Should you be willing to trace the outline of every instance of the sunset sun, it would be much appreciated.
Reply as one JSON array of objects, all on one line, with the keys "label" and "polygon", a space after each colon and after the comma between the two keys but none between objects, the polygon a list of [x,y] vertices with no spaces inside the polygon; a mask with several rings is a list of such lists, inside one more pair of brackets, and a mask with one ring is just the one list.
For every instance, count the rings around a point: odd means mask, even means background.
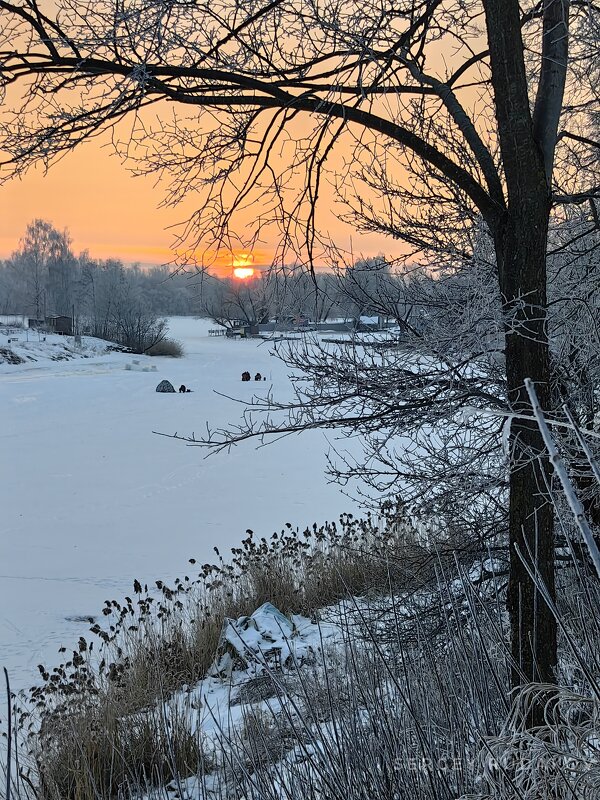
[{"label": "sunset sun", "polygon": [[255,272],[254,268],[252,266],[254,259],[253,254],[244,252],[233,255],[233,261],[232,259],[233,275],[234,277],[241,280],[248,279],[254,276]]},{"label": "sunset sun", "polygon": [[251,267],[243,267],[234,267],[233,272],[234,277],[241,279],[246,279],[251,278],[254,274],[254,269]]}]

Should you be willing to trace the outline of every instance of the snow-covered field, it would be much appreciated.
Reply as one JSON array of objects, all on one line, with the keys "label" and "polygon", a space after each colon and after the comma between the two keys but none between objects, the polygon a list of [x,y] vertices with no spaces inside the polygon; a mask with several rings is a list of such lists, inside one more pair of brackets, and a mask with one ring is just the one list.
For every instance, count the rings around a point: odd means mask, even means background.
[{"label": "snow-covered field", "polygon": [[[176,317],[170,321],[170,335],[184,343],[185,358],[140,358],[139,367],[157,365],[156,373],[127,368],[135,357],[119,353],[88,355],[85,359],[55,361],[45,358],[22,364],[0,364],[0,664],[9,669],[15,690],[31,685],[37,675],[36,664],[58,662],[57,649],[63,644],[68,647],[90,626],[77,618],[96,617],[104,601],[129,594],[134,578],[148,584],[188,573],[188,558],[212,562],[216,545],[224,555],[243,538],[247,527],[266,537],[287,522],[300,526],[337,517],[344,510],[357,510],[324,475],[327,442],[319,431],[287,438],[259,450],[250,442],[206,459],[204,450],[156,435],[152,431],[185,434],[204,431],[206,422],[218,427],[238,419],[244,407],[215,393],[243,398],[272,388],[280,397],[290,394],[285,365],[271,356],[268,343],[208,337],[211,322]],[[159,394],[154,389],[162,378],[194,390],[187,394]],[[240,382],[244,370],[266,374],[267,383]]]}]

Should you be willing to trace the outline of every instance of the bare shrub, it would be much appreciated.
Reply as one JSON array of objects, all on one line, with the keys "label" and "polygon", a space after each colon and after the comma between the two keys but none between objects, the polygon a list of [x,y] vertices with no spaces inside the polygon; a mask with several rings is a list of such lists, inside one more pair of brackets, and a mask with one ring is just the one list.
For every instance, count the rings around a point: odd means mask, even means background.
[{"label": "bare shrub", "polygon": [[0,347],[0,363],[17,364],[25,363],[25,359],[14,353],[10,347]]},{"label": "bare shrub", "polygon": [[[540,602],[547,602],[561,631],[557,684],[525,683],[511,694],[509,674],[516,668],[508,648],[502,577],[482,583],[480,570],[450,571],[440,562],[437,585],[410,597],[389,597],[386,605],[351,603],[338,606],[345,638],[342,660],[324,660],[320,671],[307,680],[304,670],[296,670],[295,690],[281,704],[295,735],[295,744],[279,761],[265,764],[250,778],[245,774],[237,792],[249,800],[297,800],[304,797],[332,800],[363,800],[374,797],[428,800],[526,800],[593,800],[600,792],[600,682],[600,624],[594,611],[600,603],[600,583],[591,560],[581,560],[581,516],[565,511],[565,498],[554,496],[564,540],[555,605],[538,573],[533,575]],[[531,726],[532,709],[544,709],[541,724]],[[574,492],[565,472],[563,481],[572,509]],[[406,626],[412,606],[412,629]]]},{"label": "bare shrub", "polygon": [[168,356],[178,358],[184,356],[184,350],[182,344],[178,341],[173,339],[165,338],[154,344],[145,351],[146,354],[150,356]]},{"label": "bare shrub", "polygon": [[283,716],[275,714],[266,710],[250,706],[245,709],[242,725],[239,734],[239,750],[244,754],[246,766],[253,772],[265,765],[278,762],[289,747],[293,732]]},{"label": "bare shrub", "polygon": [[164,786],[181,775],[195,774],[208,767],[200,733],[192,728],[191,717],[176,706],[158,704],[153,708],[122,717],[120,706],[108,697],[96,705],[65,707],[45,720],[36,739],[33,754],[40,780],[43,797],[64,800],[71,798],[108,798],[131,795],[154,786]]}]

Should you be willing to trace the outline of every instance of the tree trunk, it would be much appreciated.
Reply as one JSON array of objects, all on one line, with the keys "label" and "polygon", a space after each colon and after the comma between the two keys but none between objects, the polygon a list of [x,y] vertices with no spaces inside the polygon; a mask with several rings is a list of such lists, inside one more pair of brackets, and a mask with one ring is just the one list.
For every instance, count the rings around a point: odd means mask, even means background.
[{"label": "tree trunk", "polygon": [[[534,421],[514,420],[511,427],[511,454],[509,492],[509,524],[510,570],[508,593],[508,608],[511,626],[511,649],[514,662],[511,681],[515,687],[529,681],[554,682],[557,657],[557,633],[555,619],[526,568],[538,575],[553,599],[555,595],[554,570],[554,514],[549,492],[550,469],[541,435]],[[500,280],[506,318],[506,366],[508,395],[511,411],[531,415],[531,408],[524,385],[525,378],[532,378],[543,409],[552,408],[551,372],[546,327],[546,242],[549,206],[539,188],[529,202],[522,201],[511,211],[497,238]]]},{"label": "tree trunk", "polygon": [[[567,46],[552,33],[561,17],[561,37],[567,36],[568,4],[565,0],[545,0],[542,71],[551,70],[553,75],[541,77],[540,84],[553,94],[537,103],[535,121],[532,117],[525,65],[518,0],[484,0],[498,131],[508,203],[492,224],[505,319],[507,388],[510,407],[516,413],[532,414],[524,384],[526,378],[533,380],[543,410],[553,408],[549,351],[546,322],[546,251],[551,198],[552,161],[564,85],[556,74],[556,63],[566,70]],[[511,446],[509,504],[510,573],[508,595],[513,665],[512,682],[515,687],[532,680],[554,683],[557,658],[557,623],[527,570],[527,564],[554,599],[554,535],[553,510],[548,491],[550,472],[543,441],[534,421],[514,420],[511,427]],[[543,709],[539,705],[530,715],[529,724],[541,722]]]}]

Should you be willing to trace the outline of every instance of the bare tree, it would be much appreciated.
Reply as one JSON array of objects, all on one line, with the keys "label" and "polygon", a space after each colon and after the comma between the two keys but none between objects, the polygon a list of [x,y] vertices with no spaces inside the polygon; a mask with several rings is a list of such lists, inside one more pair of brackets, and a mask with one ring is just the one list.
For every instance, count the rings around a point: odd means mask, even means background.
[{"label": "bare tree", "polygon": [[405,289],[408,274],[400,275],[382,255],[374,258],[359,259],[347,268],[337,268],[336,273],[339,286],[338,293],[342,306],[348,315],[356,319],[362,315],[375,315],[395,322],[401,327],[405,326],[411,314],[411,302]]},{"label": "bare tree", "polygon": [[283,268],[277,272],[278,286],[277,296],[279,300],[276,320],[283,321],[285,317],[292,321],[302,318],[311,323],[323,323],[335,313],[342,313],[340,306],[340,284],[334,271],[321,271],[310,274],[301,263]]},{"label": "bare tree", "polygon": [[[306,0],[241,3],[229,0],[189,3],[68,0],[54,14],[32,0],[1,0],[0,72],[2,84],[25,99],[6,111],[0,135],[5,171],[17,175],[38,161],[49,163],[101,129],[113,127],[119,139],[119,121],[127,114],[134,116],[140,169],[170,174],[169,202],[177,202],[194,182],[206,195],[188,230],[190,244],[232,244],[240,212],[254,201],[258,210],[250,241],[270,223],[280,224],[283,250],[299,239],[309,260],[319,251],[318,212],[327,180],[364,229],[386,231],[421,252],[470,255],[473,226],[482,219],[490,233],[503,323],[507,409],[514,415],[510,431],[509,529],[511,572],[508,596],[517,684],[525,677],[553,681],[556,658],[556,628],[553,616],[536,591],[525,562],[530,554],[551,598],[554,592],[554,514],[548,496],[549,468],[537,427],[520,414],[528,406],[524,380],[531,377],[544,410],[555,406],[547,322],[547,236],[552,204],[594,203],[600,193],[593,157],[599,147],[590,125],[599,103],[594,77],[599,9],[587,0],[483,0],[467,4],[459,0],[360,0],[322,5]],[[150,105],[159,114],[163,100],[200,112],[191,119],[168,116],[157,129],[143,112]]]},{"label": "bare tree", "polygon": [[[576,209],[569,212],[560,225],[551,230],[549,264],[549,329],[557,393],[561,402],[566,405],[577,424],[589,430],[598,430],[600,403],[600,308],[598,296],[600,281],[600,232],[591,229],[586,215]],[[568,463],[575,465],[572,477],[579,491],[588,517],[595,526],[600,526],[600,499],[597,483],[576,437],[564,435],[561,440]]]},{"label": "bare tree", "polygon": [[27,300],[30,311],[38,319],[43,319],[48,312],[67,314],[71,313],[72,274],[74,258],[70,248],[70,241],[67,232],[60,232],[50,223],[41,219],[35,219],[29,224],[21,241],[19,251],[12,256],[11,263],[14,269],[20,272],[27,287]]},{"label": "bare tree", "polygon": [[220,278],[213,276],[205,276],[203,281],[200,308],[201,312],[212,319],[218,324],[229,329],[235,327],[241,322],[250,325],[255,325],[269,320],[272,307],[273,283],[271,274],[267,272],[250,279]]}]

